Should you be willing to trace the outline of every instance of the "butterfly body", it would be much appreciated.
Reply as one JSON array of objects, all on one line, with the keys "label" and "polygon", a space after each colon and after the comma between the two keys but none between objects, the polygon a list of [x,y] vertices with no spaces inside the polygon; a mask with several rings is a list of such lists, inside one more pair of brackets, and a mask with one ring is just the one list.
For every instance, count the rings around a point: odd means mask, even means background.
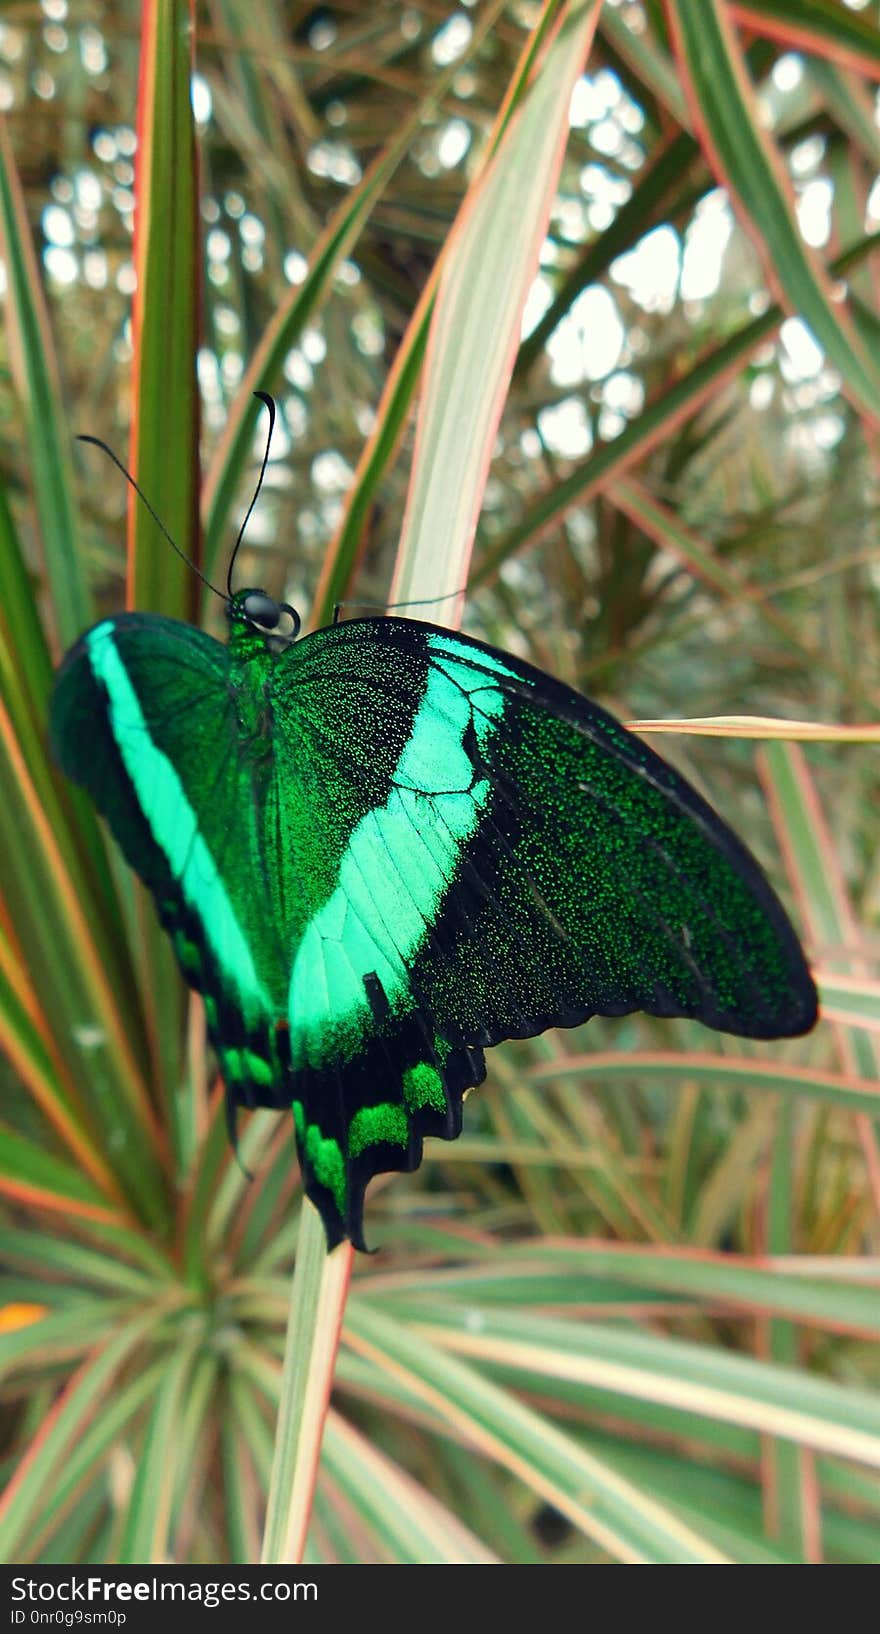
[{"label": "butterfly body", "polygon": [[604,711],[526,663],[441,627],[395,618],[354,619],[294,641],[278,604],[261,591],[243,590],[230,598],[228,645],[174,620],[132,613],[106,620],[82,637],[59,670],[50,721],[54,753],[63,769],[90,792],[129,861],[151,889],[186,979],[200,992],[231,1105],[292,1107],[306,1190],[321,1211],[330,1245],[346,1237],[363,1247],[363,1190],[374,1173],[417,1167],[426,1133],[452,1140],[460,1131],[463,1094],[485,1076],[484,1046],[603,1014],[685,1015],[748,1037],[776,1037],[806,1031],[816,1017],[816,996],[796,936],[770,887],[746,849],[683,779]]}]

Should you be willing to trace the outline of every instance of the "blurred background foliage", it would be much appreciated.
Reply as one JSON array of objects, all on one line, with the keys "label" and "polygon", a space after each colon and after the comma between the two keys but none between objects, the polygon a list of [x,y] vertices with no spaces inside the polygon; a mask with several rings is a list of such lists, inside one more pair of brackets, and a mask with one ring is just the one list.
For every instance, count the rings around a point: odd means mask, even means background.
[{"label": "blurred background foliage", "polygon": [[[485,491],[464,627],[547,668],[629,719],[752,714],[832,723],[808,750],[720,736],[655,738],[750,842],[797,916],[817,967],[828,1019],[813,1038],[768,1049],[638,1017],[498,1049],[454,1147],[431,1143],[420,1173],[373,1188],[367,1233],[382,1253],[357,1263],[306,1558],[328,1561],[876,1561],[880,1464],[877,1086],[880,912],[877,752],[834,739],[834,726],[876,722],[880,680],[876,425],[870,404],[804,322],[741,202],[762,173],[727,177],[713,119],[737,88],[730,61],[705,103],[685,55],[692,0],[606,0],[570,109],[570,136]],[[186,24],[181,5],[15,0],[0,7],[5,332],[0,342],[0,737],[7,802],[0,867],[0,1349],[6,1557],[39,1561],[258,1559],[299,1195],[291,1128],[265,1113],[250,1119],[242,1145],[255,1185],[230,1161],[197,1002],[184,1003],[124,869],[44,759],[46,667],[92,615],[120,610],[126,596],[126,485],[74,432],[103,437],[133,465],[181,542],[202,550],[187,488],[196,418],[182,419],[180,307],[154,302],[134,329],[136,189],[158,155],[164,50],[151,91],[147,32]],[[411,416],[364,491],[364,446],[381,433],[383,391],[530,37],[562,8],[533,1],[311,4],[203,0],[194,13],[197,233],[178,195],[141,195],[142,218],[197,298],[201,470],[207,474],[203,561],[217,579],[254,479],[253,446],[237,470],[226,439],[258,382],[276,393],[281,419],[242,574],[323,618],[338,595],[386,603],[413,454]],[[753,132],[785,171],[800,239],[830,271],[831,300],[864,356],[876,356],[880,31],[872,4],[704,2],[744,71]],[[248,372],[339,221],[410,126],[404,150],[266,373]],[[141,606],[198,596],[160,540]]]}]

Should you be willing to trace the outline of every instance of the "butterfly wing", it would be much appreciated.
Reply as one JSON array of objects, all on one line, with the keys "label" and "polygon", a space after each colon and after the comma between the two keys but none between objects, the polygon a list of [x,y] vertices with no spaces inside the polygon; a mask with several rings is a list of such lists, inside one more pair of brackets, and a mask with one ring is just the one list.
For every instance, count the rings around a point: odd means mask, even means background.
[{"label": "butterfly wing", "polygon": [[[471,760],[489,786],[486,814],[461,866],[474,891],[470,908],[481,943],[492,947],[467,1025],[469,1033],[482,1017],[488,1036],[527,1036],[552,1024],[571,1025],[594,1014],[615,1015],[638,1009],[660,1016],[686,1016],[723,1031],[762,1039],[806,1032],[816,1019],[816,993],[797,938],[776,895],[750,853],[686,780],[605,711],[529,665],[438,629],[427,636],[431,668],[466,695],[473,717]],[[463,964],[460,932],[434,1008],[449,1002]]]},{"label": "butterfly wing", "polygon": [[285,1014],[287,951],[266,904],[271,901],[261,843],[258,792],[263,763],[242,731],[226,647],[186,623],[151,615],[125,614],[96,625],[71,649],[58,674],[50,711],[50,738],[54,756],[65,772],[89,791],[128,861],[152,892],[186,980],[204,995],[208,1025],[232,1103],[288,1106],[292,1093],[284,1030],[276,1025]]},{"label": "butterfly wing", "polygon": [[484,1076],[483,1046],[560,1025],[637,1010],[695,1018],[714,1028],[758,1038],[806,1032],[816,1018],[816,992],[787,915],[751,855],[687,782],[604,711],[525,663],[454,633],[401,619],[366,619],[318,631],[274,668],[275,719],[286,719],[289,754],[307,757],[315,785],[307,802],[314,823],[327,779],[336,779],[330,821],[339,827],[320,907],[302,930],[291,973],[289,1008],[297,1133],[310,1193],[321,1210],[331,1242],[344,1234],[361,1244],[364,1185],[377,1172],[418,1166],[424,1134],[453,1138],[460,1130],[462,1094]]}]

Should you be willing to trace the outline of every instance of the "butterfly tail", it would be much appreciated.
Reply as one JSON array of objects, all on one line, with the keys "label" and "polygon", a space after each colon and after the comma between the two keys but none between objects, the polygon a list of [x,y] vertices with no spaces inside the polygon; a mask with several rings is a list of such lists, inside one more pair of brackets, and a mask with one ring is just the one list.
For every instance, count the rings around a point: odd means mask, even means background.
[{"label": "butterfly tail", "polygon": [[464,1092],[483,1081],[486,1066],[481,1049],[464,1047],[449,1048],[439,1040],[427,1041],[419,1018],[413,1018],[393,1040],[377,1038],[360,1058],[346,1063],[334,1062],[298,1070],[293,1108],[304,1189],[322,1217],[330,1250],[346,1238],[362,1251],[366,1251],[363,1216],[366,1187],[375,1175],[387,1172],[411,1172],[419,1166],[426,1135],[453,1141],[461,1131]]}]

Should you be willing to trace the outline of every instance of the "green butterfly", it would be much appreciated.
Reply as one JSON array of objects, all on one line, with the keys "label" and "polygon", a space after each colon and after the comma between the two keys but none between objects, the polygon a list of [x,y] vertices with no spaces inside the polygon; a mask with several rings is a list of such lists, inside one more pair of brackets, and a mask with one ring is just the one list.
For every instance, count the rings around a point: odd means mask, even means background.
[{"label": "green butterfly", "polygon": [[129,862],[150,889],[186,980],[203,995],[208,1029],[225,1083],[231,1130],[237,1106],[292,1108],[305,1190],[321,1214],[330,1248],[346,1237],[363,1249],[364,1188],[377,1172],[416,1169],[426,1134],[452,1140],[461,1132],[463,1095],[485,1077],[484,1048],[501,1040],[633,1011],[693,1018],[727,1033],[768,1039],[804,1033],[817,1018],[816,992],[790,921],[754,859],[708,804],[654,752],[596,705],[526,662],[450,630],[403,618],[371,617],[334,624],[297,641],[299,617],[259,589],[228,590],[228,645],[172,618],[132,613],[102,620],[79,640],[60,666],[51,706],[50,742],[61,769],[87,789]]}]

